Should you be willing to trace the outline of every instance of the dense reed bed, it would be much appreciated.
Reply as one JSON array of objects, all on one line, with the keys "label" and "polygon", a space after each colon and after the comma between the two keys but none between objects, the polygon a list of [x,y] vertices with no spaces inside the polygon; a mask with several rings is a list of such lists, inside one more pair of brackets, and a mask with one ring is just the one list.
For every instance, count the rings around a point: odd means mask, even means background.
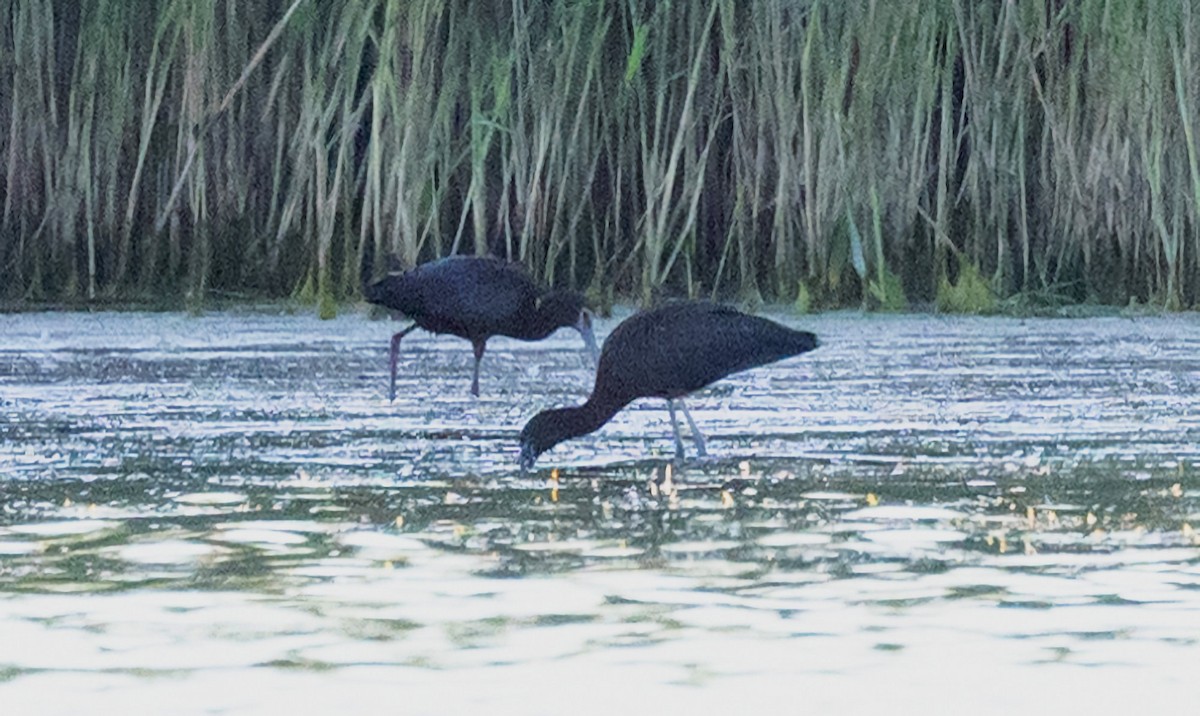
[{"label": "dense reed bed", "polygon": [[643,301],[663,293],[791,302],[806,307],[934,302],[945,310],[987,310],[999,302],[1138,301],[1176,309],[1200,302],[1200,170],[1195,137],[1200,120],[1200,21],[1189,0],[755,0],[514,0],[494,3],[463,0],[0,0],[0,297],[45,300],[186,298],[196,305],[213,293],[304,297],[331,313],[335,300],[356,296],[364,244],[407,264],[452,252],[490,253],[521,260],[545,281]]}]

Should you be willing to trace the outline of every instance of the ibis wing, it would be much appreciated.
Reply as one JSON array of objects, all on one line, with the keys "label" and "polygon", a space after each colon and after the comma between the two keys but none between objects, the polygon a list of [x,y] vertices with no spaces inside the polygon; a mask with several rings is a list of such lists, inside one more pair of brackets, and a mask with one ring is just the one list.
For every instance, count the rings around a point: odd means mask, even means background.
[{"label": "ibis wing", "polygon": [[536,284],[518,267],[497,259],[469,257],[449,257],[422,265],[398,278],[405,287],[409,300],[397,309],[411,316],[428,330],[466,335],[490,335],[504,332],[504,327],[518,320],[520,316],[535,309],[537,291]]},{"label": "ibis wing", "polygon": [[655,310],[631,318],[616,329],[605,344],[597,379],[603,374],[623,397],[678,397],[698,390],[731,374],[773,362],[806,351],[804,334],[766,319],[741,313],[731,308],[705,303],[687,303]]}]

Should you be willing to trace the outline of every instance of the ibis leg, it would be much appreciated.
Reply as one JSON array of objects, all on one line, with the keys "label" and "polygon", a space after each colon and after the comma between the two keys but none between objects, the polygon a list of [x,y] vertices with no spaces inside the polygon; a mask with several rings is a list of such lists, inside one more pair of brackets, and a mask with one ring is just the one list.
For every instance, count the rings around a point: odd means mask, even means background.
[{"label": "ibis leg", "polygon": [[473,377],[471,392],[474,397],[479,397],[480,393],[479,386],[479,379],[480,365],[486,346],[486,341],[472,341],[475,357]]},{"label": "ibis leg", "polygon": [[397,366],[400,343],[403,337],[417,327],[415,323],[402,331],[396,333],[392,336],[390,344],[389,363],[390,376],[389,395],[389,402],[394,401],[396,393],[396,388]]},{"label": "ibis leg", "polygon": [[682,461],[686,458],[682,439],[680,432],[676,411],[676,400],[668,399],[667,403],[672,427],[676,450],[675,455],[677,461]]},{"label": "ibis leg", "polygon": [[688,423],[699,456],[703,457],[707,455],[706,448],[705,439],[700,431],[682,399],[675,400],[683,413]]}]

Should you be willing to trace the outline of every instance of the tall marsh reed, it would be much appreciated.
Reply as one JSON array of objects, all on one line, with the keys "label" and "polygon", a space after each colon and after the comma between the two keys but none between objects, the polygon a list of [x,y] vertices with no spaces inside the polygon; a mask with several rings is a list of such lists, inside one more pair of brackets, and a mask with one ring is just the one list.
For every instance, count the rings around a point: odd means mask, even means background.
[{"label": "tall marsh reed", "polygon": [[0,0],[0,296],[9,300],[185,299],[198,306],[210,295],[300,296],[330,315],[336,300],[357,295],[364,245],[405,265],[454,252],[499,255],[523,262],[542,280],[588,290],[599,302],[670,294],[890,309],[921,302],[954,308],[947,291],[998,300],[1013,297],[1186,307],[1200,304],[1200,15],[1189,0],[511,0],[507,3],[447,0]]}]

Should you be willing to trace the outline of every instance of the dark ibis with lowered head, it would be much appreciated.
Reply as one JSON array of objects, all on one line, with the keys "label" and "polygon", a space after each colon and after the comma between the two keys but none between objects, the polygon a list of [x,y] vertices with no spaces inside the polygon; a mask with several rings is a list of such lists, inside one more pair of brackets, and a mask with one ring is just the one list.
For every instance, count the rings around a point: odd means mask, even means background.
[{"label": "dark ibis with lowered head", "polygon": [[454,335],[469,340],[474,348],[475,361],[471,392],[478,397],[480,364],[488,339],[494,336],[505,336],[527,341],[542,340],[561,327],[572,327],[579,331],[594,361],[598,353],[592,327],[592,313],[587,309],[583,296],[574,292],[555,290],[543,291],[519,265],[490,257],[451,256],[422,264],[402,273],[394,273],[363,287],[366,300],[408,317],[414,324],[392,335],[389,358],[390,376],[389,399],[395,400],[397,363],[401,339],[417,327],[433,333]]},{"label": "dark ibis with lowered head", "polygon": [[561,442],[593,432],[609,421],[616,413],[636,399],[649,397],[666,399],[674,434],[677,460],[685,455],[675,410],[681,409],[688,421],[699,456],[705,455],[704,440],[681,398],[730,375],[814,350],[820,344],[815,334],[792,329],[761,317],[748,315],[730,307],[704,302],[679,302],[637,314],[618,324],[603,344],[592,394],[582,406],[543,410],[527,422],[520,436],[520,464],[523,470],[531,469],[539,456]]}]

